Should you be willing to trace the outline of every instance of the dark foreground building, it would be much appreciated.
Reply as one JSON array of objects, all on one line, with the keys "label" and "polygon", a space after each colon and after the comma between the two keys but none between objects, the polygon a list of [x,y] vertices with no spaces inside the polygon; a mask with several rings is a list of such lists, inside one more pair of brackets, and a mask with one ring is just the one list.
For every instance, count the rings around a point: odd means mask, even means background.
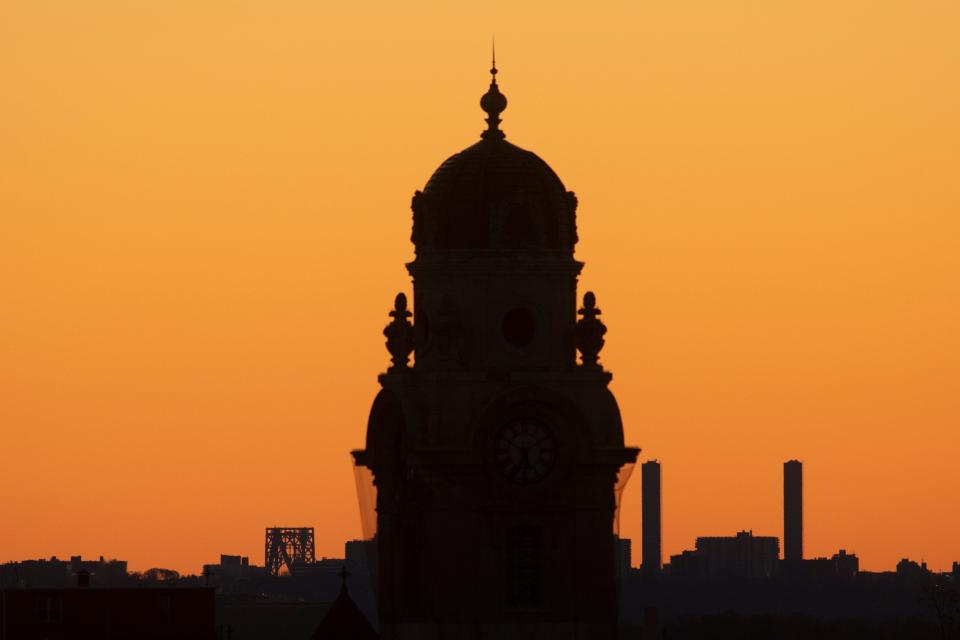
[{"label": "dark foreground building", "polygon": [[376,640],[380,638],[350,596],[347,586],[347,578],[349,574],[345,569],[339,573],[342,580],[340,592],[323,619],[310,636],[310,640]]},{"label": "dark foreground building", "polygon": [[[298,598],[288,598],[277,600],[260,597],[245,598],[233,596],[221,596],[217,604],[217,640],[376,640],[378,635],[350,594],[347,587],[348,573],[342,565],[338,576],[340,583],[339,593],[333,601],[314,602]],[[288,577],[279,580],[292,579]]]},{"label": "dark foreground building", "polygon": [[0,590],[0,637],[4,640],[211,640],[215,635],[214,608],[214,590],[210,588],[169,587],[81,588],[17,588]]},{"label": "dark foreground building", "polygon": [[384,638],[605,639],[617,638],[616,542],[613,533],[616,482],[621,466],[636,459],[638,449],[624,446],[620,413],[608,385],[612,376],[597,362],[605,331],[593,293],[587,293],[578,311],[577,280],[583,264],[575,259],[577,200],[543,159],[506,141],[498,123],[507,103],[494,78],[481,101],[489,125],[480,141],[443,162],[412,202],[416,259],[407,266],[413,279],[414,311],[399,294],[385,333],[394,364],[379,379],[381,388],[370,413],[365,450],[354,452],[356,462],[374,472],[376,487],[380,635]]}]

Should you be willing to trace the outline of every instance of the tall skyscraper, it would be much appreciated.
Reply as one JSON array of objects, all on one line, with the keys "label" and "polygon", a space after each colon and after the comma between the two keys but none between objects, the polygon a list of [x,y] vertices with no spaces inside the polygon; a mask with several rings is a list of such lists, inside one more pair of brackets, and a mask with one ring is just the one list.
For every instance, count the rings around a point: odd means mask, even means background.
[{"label": "tall skyscraper", "polygon": [[642,464],[641,480],[642,484],[642,558],[641,570],[646,574],[655,574],[660,571],[662,562],[662,554],[661,535],[662,531],[661,510],[661,476],[660,463],[654,459]]},{"label": "tall skyscraper", "polygon": [[802,463],[796,460],[791,460],[784,463],[784,560],[791,561],[800,561],[803,557],[803,536]]}]

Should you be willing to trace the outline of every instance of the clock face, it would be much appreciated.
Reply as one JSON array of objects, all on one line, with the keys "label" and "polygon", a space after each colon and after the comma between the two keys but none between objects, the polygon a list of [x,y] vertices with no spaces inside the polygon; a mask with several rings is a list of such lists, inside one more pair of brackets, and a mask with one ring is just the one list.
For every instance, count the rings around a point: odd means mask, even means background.
[{"label": "clock face", "polygon": [[556,459],[556,441],[552,433],[541,423],[530,419],[519,419],[511,422],[499,431],[496,438],[496,463],[500,471],[508,480],[520,484],[529,484],[539,481],[551,471]]}]

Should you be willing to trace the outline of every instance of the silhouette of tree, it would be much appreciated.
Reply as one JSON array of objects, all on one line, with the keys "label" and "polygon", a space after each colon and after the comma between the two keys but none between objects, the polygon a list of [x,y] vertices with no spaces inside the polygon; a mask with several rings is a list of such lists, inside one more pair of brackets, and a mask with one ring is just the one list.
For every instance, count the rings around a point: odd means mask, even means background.
[{"label": "silhouette of tree", "polygon": [[162,568],[151,568],[140,574],[134,574],[139,580],[147,582],[174,582],[180,579],[180,574],[174,570]]},{"label": "silhouette of tree", "polygon": [[953,640],[960,639],[960,592],[955,585],[950,584],[940,579],[926,582],[920,585],[923,592],[921,601],[933,614],[938,623],[942,640]]}]

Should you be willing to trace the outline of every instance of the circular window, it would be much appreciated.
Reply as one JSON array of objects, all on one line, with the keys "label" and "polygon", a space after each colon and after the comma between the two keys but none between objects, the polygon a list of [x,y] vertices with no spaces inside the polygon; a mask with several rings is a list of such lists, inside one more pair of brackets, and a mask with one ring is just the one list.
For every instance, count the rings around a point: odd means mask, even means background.
[{"label": "circular window", "polygon": [[504,317],[502,321],[502,333],[505,340],[510,344],[516,347],[521,348],[527,347],[533,340],[535,332],[535,320],[532,313],[529,310],[521,308],[517,308],[508,312]]}]

